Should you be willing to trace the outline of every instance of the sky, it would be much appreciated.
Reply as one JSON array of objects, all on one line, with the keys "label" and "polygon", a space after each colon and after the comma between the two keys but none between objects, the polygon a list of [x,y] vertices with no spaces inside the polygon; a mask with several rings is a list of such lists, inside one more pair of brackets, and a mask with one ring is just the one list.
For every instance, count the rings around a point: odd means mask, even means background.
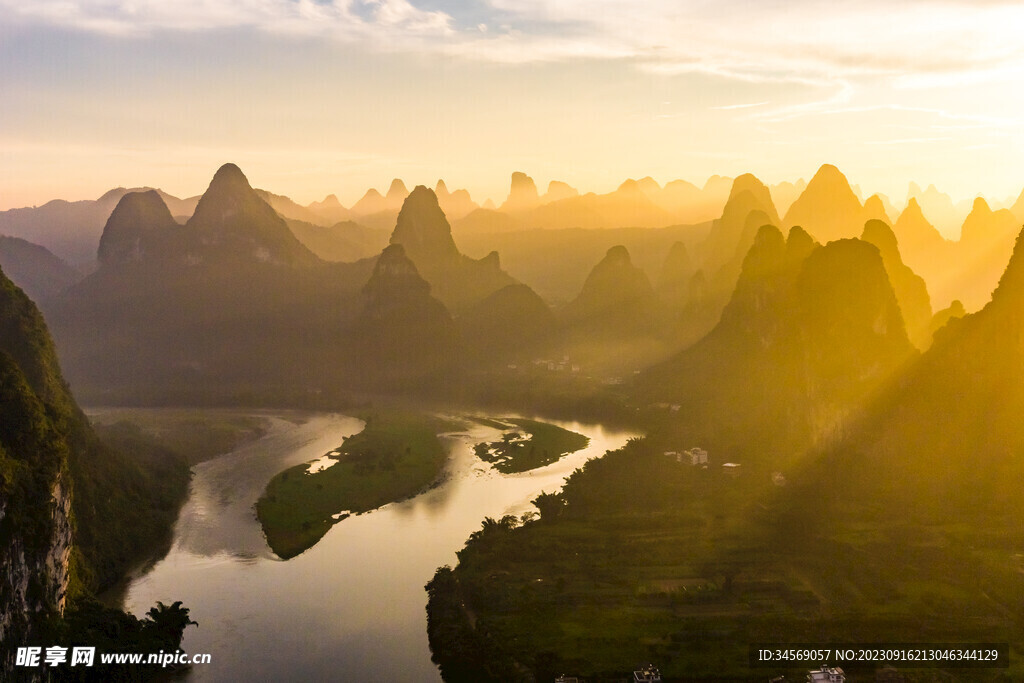
[{"label": "sky", "polygon": [[981,195],[998,200],[1017,196],[1024,185],[1024,7],[1016,2],[939,0],[839,2],[812,0],[505,0],[0,0],[0,209],[40,204],[52,198],[93,199],[112,187],[154,186],[181,197],[200,194],[221,163],[238,163],[254,185],[307,203],[333,193],[349,207],[371,186],[385,192],[393,177],[430,186],[443,177],[450,189],[467,188],[477,202],[505,199],[513,170],[532,175],[543,193],[549,180],[563,180],[584,191],[609,192],[628,177],[652,176],[661,183],[680,178],[700,185],[710,176],[752,172],[767,183],[810,178],[822,163],[833,163],[867,194],[882,191],[901,209],[910,181],[935,185],[958,200]]}]

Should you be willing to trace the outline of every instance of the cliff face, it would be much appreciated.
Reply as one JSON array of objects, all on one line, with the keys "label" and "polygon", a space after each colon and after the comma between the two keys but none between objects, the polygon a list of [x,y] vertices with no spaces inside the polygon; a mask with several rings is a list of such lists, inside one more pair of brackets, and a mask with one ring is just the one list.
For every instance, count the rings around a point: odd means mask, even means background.
[{"label": "cliff face", "polygon": [[68,584],[68,563],[72,541],[68,424],[73,406],[61,377],[53,347],[39,311],[21,290],[0,272],[0,643],[15,643],[24,638],[45,614],[63,613]]},{"label": "cliff face", "polygon": [[[58,475],[50,488],[48,504],[50,516],[39,521],[45,536],[36,539],[31,531],[22,529],[4,529],[4,541],[0,547],[0,642],[14,643],[23,642],[25,636],[42,616],[55,613],[63,615],[69,578],[68,565],[72,541],[72,530],[70,518],[71,499],[64,475]],[[0,525],[7,520],[12,501],[6,497],[0,503]]]}]

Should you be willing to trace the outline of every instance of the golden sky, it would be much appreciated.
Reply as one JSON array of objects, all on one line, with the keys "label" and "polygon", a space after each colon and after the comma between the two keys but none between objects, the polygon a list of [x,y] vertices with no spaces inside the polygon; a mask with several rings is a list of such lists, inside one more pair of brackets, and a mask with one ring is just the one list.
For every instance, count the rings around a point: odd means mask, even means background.
[{"label": "golden sky", "polygon": [[201,193],[219,164],[233,160],[255,184],[306,203],[332,192],[349,206],[371,185],[385,191],[392,177],[431,186],[442,176],[451,188],[466,187],[477,201],[505,199],[512,170],[526,171],[544,188],[550,179],[564,180],[584,191],[609,191],[626,178],[650,175],[662,183],[679,177],[700,184],[710,175],[753,172],[768,183],[810,177],[821,163],[834,163],[867,193],[882,191],[902,208],[909,181],[935,184],[958,200],[982,194],[1000,201],[1024,188],[1024,40],[1024,5],[1011,2],[822,2],[623,0],[333,0],[236,0],[230,3],[201,0],[0,0],[0,208],[38,204],[55,197],[94,198],[114,186],[154,185],[180,197]]}]

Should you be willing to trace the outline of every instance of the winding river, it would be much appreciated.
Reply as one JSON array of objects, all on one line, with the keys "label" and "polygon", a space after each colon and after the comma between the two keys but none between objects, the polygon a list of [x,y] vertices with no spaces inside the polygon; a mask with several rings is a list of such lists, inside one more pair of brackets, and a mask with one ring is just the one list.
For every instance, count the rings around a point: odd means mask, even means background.
[{"label": "winding river", "polygon": [[475,457],[472,445],[500,438],[498,430],[475,424],[463,432],[442,437],[450,451],[444,482],[422,495],[341,521],[315,546],[291,560],[281,561],[268,549],[252,508],[270,478],[286,467],[315,459],[339,445],[343,437],[361,431],[362,422],[344,415],[273,416],[266,436],[235,451],[195,467],[190,496],[177,521],[170,553],[125,585],[124,608],[141,617],[156,601],[182,601],[200,626],[187,629],[183,646],[190,654],[209,653],[213,663],[193,666],[188,679],[197,681],[258,680],[376,680],[422,682],[441,679],[427,645],[424,586],[438,566],[456,563],[456,552],[486,516],[519,515],[534,508],[529,501],[542,491],[557,491],[566,476],[589,459],[619,447],[635,434],[595,425],[546,420],[590,437],[590,446],[548,466],[520,474],[502,475]]}]

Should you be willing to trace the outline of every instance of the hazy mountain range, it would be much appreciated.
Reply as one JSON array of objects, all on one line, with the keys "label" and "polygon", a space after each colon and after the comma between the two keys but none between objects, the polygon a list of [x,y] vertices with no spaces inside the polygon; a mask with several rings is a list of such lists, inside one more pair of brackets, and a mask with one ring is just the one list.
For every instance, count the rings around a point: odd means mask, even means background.
[{"label": "hazy mountain range", "polygon": [[[535,357],[568,357],[592,377],[613,378],[668,359],[726,321],[750,252],[764,225],[777,225],[784,239],[794,226],[815,243],[861,238],[878,251],[911,342],[922,351],[930,345],[937,309],[943,318],[983,307],[1008,260],[1019,223],[1009,208],[992,211],[983,199],[976,200],[957,242],[946,240],[926,219],[916,199],[892,221],[886,199],[872,195],[863,204],[838,168],[824,164],[809,182],[769,187],[751,174],[710,180],[701,188],[678,180],[662,186],[650,178],[625,182],[612,194],[584,194],[554,181],[542,195],[529,175],[513,173],[508,199],[497,209],[475,208],[465,191],[407,187],[397,178],[385,194],[371,190],[349,210],[332,198],[303,207],[283,196],[252,188],[238,167],[228,163],[217,172],[203,196],[179,201],[155,190],[114,191],[95,202],[54,203],[0,214],[0,226],[15,224],[61,248],[92,233],[96,271],[84,276],[39,249],[10,239],[0,243],[0,257],[14,264],[7,270],[39,299],[51,323],[69,375],[86,393],[113,396],[124,390],[155,392],[157,386],[188,392],[202,385],[262,392],[286,385],[294,392],[330,393],[373,384],[372,367],[394,387],[402,384],[385,358],[416,358],[366,344],[359,327],[373,320],[380,338],[389,317],[366,314],[392,269],[377,270],[377,259],[388,244],[402,246],[401,253],[387,252],[394,263],[408,262],[429,288],[429,300],[400,287],[425,314],[439,301],[451,322],[399,334],[435,361],[406,367],[409,382],[454,381],[466,368],[439,361],[447,353],[497,367]],[[94,220],[113,202],[100,231],[69,228],[73,220]],[[521,327],[526,344],[507,344]],[[491,331],[486,337],[474,333],[470,320]],[[306,351],[301,360],[288,350],[298,342]],[[62,223],[45,223],[59,208]],[[781,214],[773,196],[778,195],[787,209]],[[451,222],[444,206],[462,217]]]},{"label": "hazy mountain range", "polygon": [[[656,242],[658,251],[680,239],[695,253],[699,233],[682,227],[723,220],[725,229],[712,232],[700,269],[723,305],[757,225],[744,226],[750,208],[761,208],[769,221],[785,229],[798,223],[819,241],[858,236],[866,219],[884,220],[894,228],[905,262],[928,282],[932,299],[939,308],[961,298],[970,310],[979,308],[994,285],[994,263],[1009,256],[1008,227],[1024,221],[1024,192],[1009,208],[988,212],[976,202],[957,205],[931,185],[925,190],[911,182],[906,209],[899,212],[885,196],[875,195],[863,202],[836,167],[824,165],[809,182],[783,183],[757,190],[746,200],[731,179],[715,176],[700,187],[679,179],[660,186],[654,179],[627,180],[616,190],[607,194],[583,193],[560,181],[551,181],[542,195],[531,177],[519,172],[513,173],[508,198],[498,207],[480,207],[465,190],[449,191],[443,179],[438,181],[433,194],[467,253],[478,258],[498,249],[512,274],[530,283],[552,304],[571,300],[593,263],[610,247],[624,243],[653,278],[663,256],[647,256],[644,245]],[[372,188],[350,208],[343,207],[334,195],[305,206],[263,189],[256,191],[287,223],[299,240],[323,260],[349,262],[375,255],[386,245],[409,189],[397,178],[384,194]],[[53,201],[39,207],[0,211],[0,233],[43,246],[84,273],[95,267],[96,246],[105,224],[120,198],[130,191],[120,187],[93,201]],[[183,224],[198,206],[199,196],[182,200],[157,190],[175,221]],[[563,267],[545,266],[542,252],[547,244],[575,244]],[[581,231],[629,230],[637,228],[663,228],[665,243],[643,230],[605,236]],[[946,235],[958,235],[966,225],[967,247],[958,250]],[[989,270],[989,278],[973,279],[978,269]],[[744,177],[742,188],[752,190],[751,176]],[[714,273],[728,260],[731,264],[724,274]],[[737,234],[742,236],[738,250],[734,242]],[[572,260],[579,253],[585,262]]]}]

